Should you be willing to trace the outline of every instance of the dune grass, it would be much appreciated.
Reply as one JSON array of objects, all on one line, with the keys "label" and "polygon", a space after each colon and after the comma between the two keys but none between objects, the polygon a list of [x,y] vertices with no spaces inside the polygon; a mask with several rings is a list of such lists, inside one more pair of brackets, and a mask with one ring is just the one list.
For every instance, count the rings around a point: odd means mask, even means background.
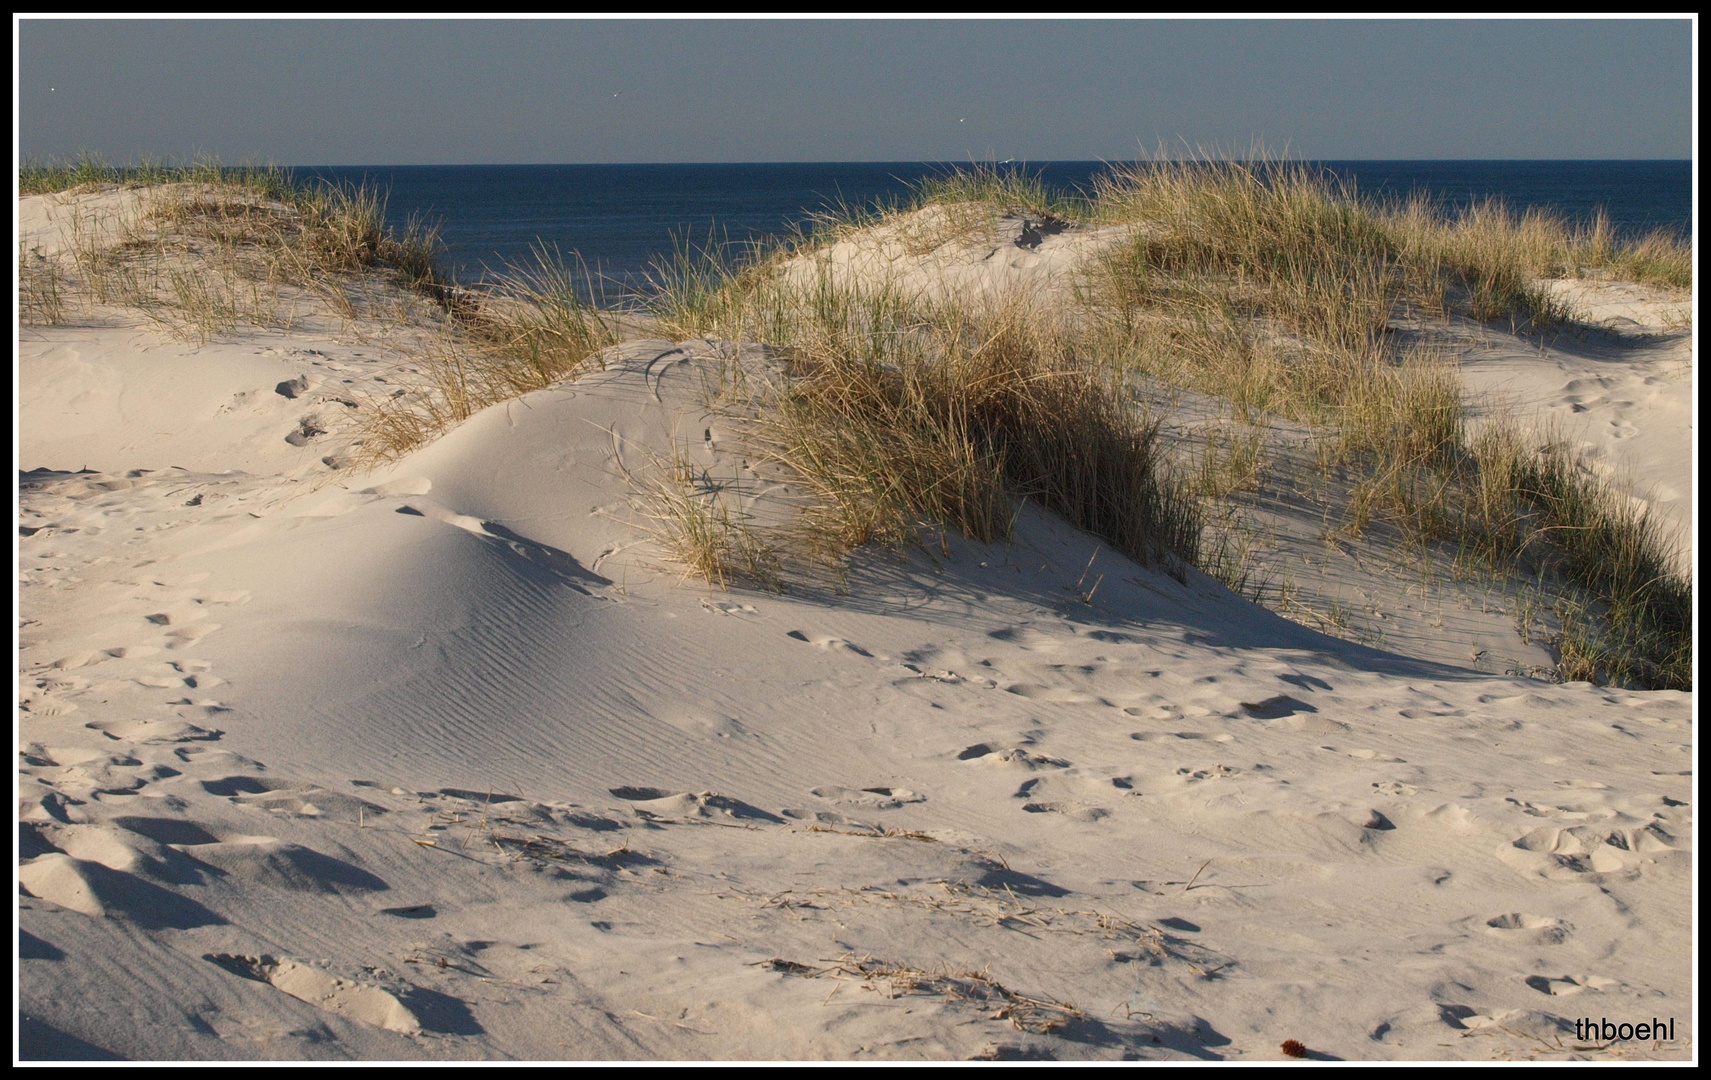
[{"label": "dune grass", "polygon": [[19,317],[22,325],[58,325],[66,320],[71,286],[57,260],[50,259],[38,251],[27,250],[24,242],[20,241],[18,253]]},{"label": "dune grass", "polygon": [[[296,181],[288,172],[270,167],[225,167],[210,159],[179,167],[152,163],[118,168],[86,155],[74,161],[20,166],[23,194],[135,192],[108,213],[73,211],[66,252],[19,249],[21,315],[28,325],[57,325],[110,308],[130,309],[170,334],[200,343],[248,327],[289,327],[309,315],[331,316],[347,327],[391,321],[436,330],[416,365],[420,385],[366,408],[361,455],[371,462],[398,457],[490,404],[550,385],[576,373],[615,336],[595,309],[586,271],[542,248],[526,266],[508,267],[480,296],[459,287],[441,267],[437,228],[419,218],[389,227],[384,194],[371,186]],[[427,311],[418,310],[411,297],[427,301]]]},{"label": "dune grass", "polygon": [[[673,335],[765,341],[782,348],[789,361],[785,382],[757,388],[745,399],[751,439],[802,480],[814,503],[804,516],[810,549],[821,560],[838,564],[855,547],[875,543],[897,549],[930,543],[949,529],[981,542],[1005,539],[1023,499],[1046,507],[1145,564],[1197,560],[1199,525],[1195,505],[1161,469],[1155,425],[1135,411],[1121,372],[1078,354],[1067,331],[1045,311],[1017,299],[983,310],[956,303],[934,303],[897,281],[849,279],[796,250],[749,266],[724,271],[706,257],[664,267],[653,310]],[[786,259],[797,259],[796,272],[779,272]]]},{"label": "dune grass", "polygon": [[1343,512],[1357,534],[1378,514],[1412,540],[1449,543],[1497,574],[1544,575],[1555,582],[1562,625],[1560,677],[1674,688],[1690,687],[1691,587],[1672,567],[1663,540],[1625,498],[1569,457],[1557,441],[1527,436],[1515,421],[1494,420],[1472,438],[1453,358],[1399,340],[1393,319],[1409,310],[1452,311],[1532,330],[1553,330],[1574,318],[1536,280],[1537,275],[1598,273],[1669,285],[1684,285],[1689,249],[1661,233],[1620,244],[1603,217],[1581,230],[1542,214],[1513,215],[1494,202],[1449,214],[1420,201],[1370,206],[1330,176],[1287,163],[1200,162],[1119,169],[1100,182],[1096,218],[1129,227],[1082,288],[1108,344],[1127,363],[1158,379],[1223,397],[1251,418],[1272,414],[1312,425],[1319,434],[1322,466],[1352,478]]},{"label": "dune grass", "polygon": [[19,165],[19,195],[32,195],[95,189],[110,186],[142,188],[182,183],[205,184],[242,188],[262,198],[282,200],[300,189],[287,171],[276,166],[251,164],[228,166],[211,157],[200,157],[187,164],[173,164],[148,158],[129,166],[111,165],[98,155],[84,153],[70,159],[24,160]]},{"label": "dune grass", "polygon": [[386,225],[384,196],[373,187],[296,182],[288,172],[269,166],[225,167],[210,159],[179,167],[155,163],[118,167],[88,156],[70,162],[22,164],[18,181],[23,194],[135,192],[131,198],[101,203],[109,209],[72,209],[68,251],[49,254],[38,247],[19,256],[34,285],[45,280],[58,285],[58,304],[31,303],[31,322],[62,322],[92,305],[130,307],[169,332],[201,341],[244,325],[289,326],[294,305],[286,293],[295,290],[311,295],[347,320],[355,317],[377,276],[449,308],[457,294],[436,263],[440,245],[434,228],[417,219],[399,231]]},{"label": "dune grass", "polygon": [[790,554],[784,530],[759,528],[751,521],[740,492],[697,469],[679,447],[669,461],[655,460],[650,476],[630,479],[637,490],[636,502],[643,515],[654,523],[653,533],[670,554],[688,573],[724,590],[742,581],[775,591],[783,591]]},{"label": "dune grass", "polygon": [[[945,242],[1001,215],[1050,216],[1120,229],[1122,236],[1082,278],[1071,312],[929,300],[894,281],[851,282],[830,271],[825,246],[877,221],[870,216],[728,267],[715,259],[683,260],[666,271],[652,309],[675,332],[771,342],[787,349],[794,379],[758,411],[757,434],[812,490],[817,533],[836,554],[863,543],[918,544],[937,527],[997,539],[1020,498],[1032,498],[1145,562],[1170,554],[1197,563],[1237,588],[1253,586],[1252,537],[1217,507],[1263,473],[1268,416],[1309,426],[1323,473],[1336,478],[1342,526],[1357,535],[1380,519],[1421,550],[1444,544],[1498,579],[1546,581],[1562,625],[1557,676],[1670,688],[1690,687],[1691,587],[1672,567],[1663,541],[1630,503],[1551,442],[1500,419],[1471,435],[1454,356],[1395,329],[1399,315],[1456,313],[1531,333],[1554,331],[1575,318],[1537,280],[1540,275],[1592,275],[1681,286],[1690,251],[1666,234],[1619,242],[1604,218],[1582,229],[1543,214],[1515,215],[1493,202],[1451,213],[1421,200],[1372,205],[1328,175],[1284,162],[1193,162],[1121,167],[1101,179],[1089,200],[1061,200],[1026,178],[983,171],[931,181],[910,204],[876,220],[906,230],[921,220],[920,243]],[[1187,476],[1166,475],[1154,428],[1139,417],[1121,371],[1229,401],[1236,420],[1208,444]]]},{"label": "dune grass", "polygon": [[592,283],[583,267],[567,264],[557,252],[537,247],[532,265],[505,267],[476,302],[470,299],[456,314],[455,324],[426,353],[417,367],[425,383],[414,392],[372,403],[368,411],[362,456],[371,463],[397,459],[488,406],[547,387],[576,376],[597,362],[600,351],[618,340],[612,321],[595,307]]}]

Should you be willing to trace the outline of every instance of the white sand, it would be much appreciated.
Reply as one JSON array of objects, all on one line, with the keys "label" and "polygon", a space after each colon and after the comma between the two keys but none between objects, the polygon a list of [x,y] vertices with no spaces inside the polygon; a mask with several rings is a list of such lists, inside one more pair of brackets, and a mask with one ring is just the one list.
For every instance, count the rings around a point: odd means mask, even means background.
[{"label": "white sand", "polygon": [[1690,298],[1680,291],[1617,282],[1563,281],[1549,283],[1591,328],[1552,336],[1544,348],[1529,347],[1503,335],[1489,335],[1463,359],[1465,383],[1491,407],[1532,419],[1543,430],[1556,435],[1589,464],[1622,486],[1654,519],[1680,555],[1682,570],[1690,568],[1693,509],[1692,395],[1693,349]]},{"label": "white sand", "polygon": [[[705,407],[704,378],[756,353],[705,342],[626,342],[603,373],[492,408],[380,474],[337,469],[339,428],[291,446],[284,437],[400,361],[376,344],[257,332],[194,350],[136,328],[66,326],[21,332],[21,468],[20,516],[20,1014],[22,1056],[219,1059],[966,1058],[975,1055],[1270,1060],[1293,1038],[1317,1055],[1352,1059],[1687,1058],[1691,1054],[1692,698],[1496,676],[1338,641],[1254,607],[1201,575],[1145,571],[1046,514],[1024,512],[1011,545],[951,544],[946,555],[858,559],[846,594],[722,592],[684,582],[636,526],[632,481],[675,447],[702,467],[756,485],[734,433]],[[1675,1041],[1577,1050],[1573,1019],[1675,1020]],[[1611,407],[1643,432],[1686,401],[1681,382]],[[1626,458],[1636,475],[1673,481],[1652,458]]]}]

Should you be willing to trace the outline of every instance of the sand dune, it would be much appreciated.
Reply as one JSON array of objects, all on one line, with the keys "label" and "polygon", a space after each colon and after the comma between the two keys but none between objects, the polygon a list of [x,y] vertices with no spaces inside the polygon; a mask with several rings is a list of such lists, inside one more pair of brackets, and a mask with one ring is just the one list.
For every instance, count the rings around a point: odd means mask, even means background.
[{"label": "sand dune", "polygon": [[[1295,1039],[1315,1058],[1689,1057],[1691,1041],[1692,696],[1529,680],[1356,645],[1275,616],[1193,570],[1145,569],[1041,510],[1022,510],[1011,543],[856,558],[845,590],[719,591],[688,581],[651,538],[637,483],[674,455],[781,514],[793,492],[759,471],[706,389],[734,364],[764,376],[765,350],[716,341],[631,340],[606,352],[602,371],[495,406],[376,473],[349,467],[344,399],[406,378],[405,356],[378,339],[258,331],[194,349],[129,326],[25,330],[20,365],[20,1039],[24,1059],[783,1059],[1104,1058],[1273,1061]],[[1474,366],[1543,404],[1581,394],[1588,423],[1633,425],[1634,439],[1585,435],[1653,488],[1660,511],[1691,516],[1691,476],[1670,436],[1686,394],[1641,391],[1667,361],[1622,359],[1601,398],[1571,385],[1604,359],[1569,343],[1542,359],[1494,353]],[[1577,1016],[1675,1020],[1675,1041],[1593,1048],[1572,1038]]]}]

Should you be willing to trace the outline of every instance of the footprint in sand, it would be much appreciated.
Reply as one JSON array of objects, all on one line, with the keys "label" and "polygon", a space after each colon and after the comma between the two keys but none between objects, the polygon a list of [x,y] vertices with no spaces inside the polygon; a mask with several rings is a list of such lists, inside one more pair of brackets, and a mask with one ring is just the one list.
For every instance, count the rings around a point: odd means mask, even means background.
[{"label": "footprint in sand", "polygon": [[109,657],[103,651],[91,650],[68,655],[55,660],[48,666],[57,670],[69,670],[105,661]]},{"label": "footprint in sand", "polygon": [[1139,741],[1154,741],[1171,739],[1186,740],[1202,740],[1220,743],[1232,742],[1235,737],[1227,733],[1210,734],[1198,732],[1135,732],[1130,735],[1131,739]]},{"label": "footprint in sand", "polygon": [[989,632],[987,636],[995,640],[1004,642],[1025,650],[1044,651],[1057,651],[1063,646],[1059,637],[1025,625],[1003,627]]},{"label": "footprint in sand", "polygon": [[200,771],[220,771],[229,773],[235,770],[260,770],[264,768],[260,763],[227,750],[219,750],[197,744],[177,746],[172,752],[173,756]]},{"label": "footprint in sand", "polygon": [[1641,829],[1611,829],[1607,827],[1583,826],[1537,828],[1498,848],[1496,854],[1501,861],[1522,872],[1558,881],[1584,880],[1582,874],[1620,873],[1644,861],[1644,856],[1660,854],[1676,850],[1672,837],[1654,822]]},{"label": "footprint in sand", "polygon": [[183,628],[170,631],[166,636],[164,647],[168,649],[179,649],[194,645],[202,638],[220,629],[221,625],[207,622],[199,622]]},{"label": "footprint in sand", "polygon": [[1485,920],[1486,933],[1501,940],[1532,945],[1553,945],[1562,943],[1573,932],[1573,927],[1562,920],[1554,917],[1521,913],[1508,913]]},{"label": "footprint in sand", "polygon": [[1181,720],[1185,714],[1179,706],[1167,704],[1148,706],[1132,706],[1123,708],[1122,712],[1128,716],[1162,722],[1172,722]]},{"label": "footprint in sand", "polygon": [[147,764],[122,751],[114,753],[95,748],[67,748],[43,747],[34,743],[32,758],[53,762],[41,776],[66,795],[76,799],[94,798],[103,795],[124,795],[134,793],[153,782],[179,775],[175,769],[156,763]]},{"label": "footprint in sand", "polygon": [[978,761],[986,764],[1031,770],[1068,768],[1071,763],[1065,760],[1029,751],[1021,747],[999,749],[984,743],[968,746],[956,756],[959,761]]},{"label": "footprint in sand", "polygon": [[953,671],[922,666],[915,663],[905,662],[899,665],[909,671],[917,678],[926,679],[948,684],[957,684],[965,681],[962,676]]},{"label": "footprint in sand", "polygon": [[1288,695],[1278,694],[1253,702],[1242,702],[1238,703],[1241,710],[1254,719],[1270,720],[1279,719],[1301,713],[1317,713],[1316,707]]},{"label": "footprint in sand", "polygon": [[813,825],[851,828],[881,834],[885,832],[882,827],[871,822],[849,817],[833,811],[819,810],[804,808],[794,808],[781,811],[784,817],[792,820],[809,822]]},{"label": "footprint in sand", "polygon": [[1369,748],[1346,749],[1331,745],[1323,745],[1318,748],[1328,752],[1341,754],[1358,760],[1388,763],[1405,763],[1405,759],[1387,755]]},{"label": "footprint in sand", "polygon": [[1085,632],[1084,636],[1091,640],[1109,644],[1128,644],[1138,642],[1140,639],[1121,633],[1103,630],[1092,630]]},{"label": "footprint in sand", "polygon": [[277,813],[319,818],[356,824],[388,813],[384,808],[356,797],[293,781],[245,775],[236,775],[201,781],[202,788],[210,794],[226,798],[238,805],[253,806]]},{"label": "footprint in sand", "polygon": [[180,720],[128,720],[112,722],[94,722],[85,726],[99,731],[110,739],[143,744],[170,744],[194,741],[211,741],[220,739],[223,733],[216,729],[205,728]]},{"label": "footprint in sand", "polygon": [[145,620],[158,626],[180,626],[206,618],[208,613],[200,606],[199,602],[192,602],[191,604],[181,605],[171,610],[146,615]]},{"label": "footprint in sand", "polygon": [[238,882],[288,891],[318,894],[342,894],[384,891],[390,887],[384,880],[349,861],[326,855],[307,847],[266,836],[239,836],[220,841],[172,845],[192,860]]},{"label": "footprint in sand", "polygon": [[736,820],[754,820],[783,823],[782,818],[745,802],[711,792],[689,793],[649,787],[622,786],[609,789],[611,794],[630,803],[637,816],[656,821],[726,818]]},{"label": "footprint in sand", "polygon": [[[1552,977],[1540,975],[1532,975],[1524,978],[1525,984],[1532,989],[1547,995],[1561,997],[1577,995],[1591,988],[1589,980],[1584,982],[1567,975]],[[1615,980],[1599,980],[1607,984],[1613,984]]]},{"label": "footprint in sand", "polygon": [[326,1011],[401,1034],[418,1035],[423,1029],[421,1019],[405,1002],[411,988],[407,984],[389,985],[339,976],[307,962],[265,955],[206,954],[203,958],[240,977],[267,984],[291,996]]},{"label": "footprint in sand", "polygon": [[67,715],[78,710],[77,704],[44,695],[20,702],[20,708],[31,715],[50,718]]},{"label": "footprint in sand", "polygon": [[1204,768],[1179,767],[1175,771],[1175,775],[1184,778],[1185,782],[1192,783],[1223,778],[1239,774],[1242,770],[1221,764],[1215,764]]},{"label": "footprint in sand", "polygon": [[1290,715],[1277,719],[1266,721],[1267,726],[1275,730],[1304,734],[1344,734],[1353,730],[1347,725],[1321,716],[1311,715]]},{"label": "footprint in sand", "polygon": [[758,616],[758,611],[753,605],[724,600],[711,600],[703,597],[700,602],[703,609],[715,614],[739,616]]},{"label": "footprint in sand", "polygon": [[1035,814],[1048,813],[1057,814],[1080,822],[1095,822],[1110,816],[1111,811],[1100,807],[1054,802],[1031,801],[1024,804],[1022,808],[1024,812]]},{"label": "footprint in sand", "polygon": [[899,808],[904,805],[926,801],[926,796],[904,787],[880,786],[856,789],[832,785],[813,789],[809,794],[838,804],[883,810]]},{"label": "footprint in sand", "polygon": [[810,644],[825,651],[848,651],[864,657],[873,657],[871,652],[842,638],[826,636],[822,637],[811,637],[800,630],[791,630],[785,636]]},{"label": "footprint in sand", "polygon": [[379,913],[399,918],[416,920],[433,918],[439,913],[433,904],[421,904],[379,909]]},{"label": "footprint in sand", "polygon": [[195,845],[217,843],[220,838],[204,826],[190,819],[141,816],[122,816],[112,819],[112,824],[163,845]]},{"label": "footprint in sand", "polygon": [[1371,785],[1379,794],[1395,797],[1404,797],[1416,795],[1420,792],[1416,786],[1398,781],[1389,781],[1385,782],[1375,782]]},{"label": "footprint in sand", "polygon": [[131,659],[144,658],[158,654],[161,650],[157,647],[139,645],[115,647],[105,650],[108,656],[118,659]]},{"label": "footprint in sand", "polygon": [[1031,700],[1047,702],[1077,704],[1097,704],[1112,706],[1111,702],[1099,697],[1062,688],[1033,684],[1019,683],[1005,687],[1006,692]]}]

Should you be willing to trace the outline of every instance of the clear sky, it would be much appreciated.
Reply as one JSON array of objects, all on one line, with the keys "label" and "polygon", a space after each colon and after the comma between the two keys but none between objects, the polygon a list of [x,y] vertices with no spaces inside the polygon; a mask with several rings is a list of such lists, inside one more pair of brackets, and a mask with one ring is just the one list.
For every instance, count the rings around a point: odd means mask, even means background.
[{"label": "clear sky", "polygon": [[1692,24],[1689,20],[1569,21],[82,21],[18,20],[18,152],[38,160],[92,151],[112,161],[211,154],[229,163],[372,164],[1128,159],[1165,145],[1246,149],[1256,142],[1307,159],[1682,158],[1692,156]]}]

